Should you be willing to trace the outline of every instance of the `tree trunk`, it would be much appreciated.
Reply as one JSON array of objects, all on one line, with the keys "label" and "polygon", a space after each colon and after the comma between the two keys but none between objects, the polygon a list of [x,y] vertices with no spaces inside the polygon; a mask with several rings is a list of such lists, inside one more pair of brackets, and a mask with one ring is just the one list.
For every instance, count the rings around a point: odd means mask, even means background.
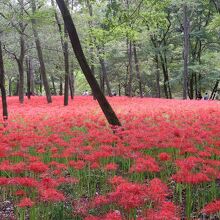
[{"label": "tree trunk", "polygon": [[183,9],[183,18],[184,36],[184,64],[183,81],[183,99],[187,99],[188,85],[188,72],[189,54],[189,22],[187,12],[188,14],[188,8],[186,4],[184,4]]},{"label": "tree trunk", "polygon": [[3,59],[1,41],[0,39],[0,86],[2,97],[2,103],[3,115],[3,119],[6,120],[8,119],[7,101],[6,95],[5,84],[4,67]]},{"label": "tree trunk", "polygon": [[65,68],[65,75],[64,92],[64,106],[67,106],[68,105],[69,89],[69,61],[68,44],[67,31],[65,27],[64,26],[64,30],[65,36],[64,43],[63,47]]},{"label": "tree trunk", "polygon": [[61,76],[60,78],[60,84],[59,89],[60,87],[59,91],[59,95],[62,96],[63,94],[63,80]]},{"label": "tree trunk", "polygon": [[19,73],[19,81],[18,88],[19,102],[22,103],[24,102],[24,72],[23,61],[17,60],[18,67]]},{"label": "tree trunk", "polygon": [[59,7],[61,11],[64,21],[66,27],[70,37],[71,43],[77,59],[82,70],[94,94],[97,99],[102,110],[105,115],[106,118],[111,125],[114,125],[121,126],[121,124],[112,108],[111,107],[109,103],[101,91],[99,86],[87,62],[81,46],[79,38],[74,24],[68,9],[65,4],[64,0],[56,0]]},{"label": "tree trunk", "polygon": [[73,63],[72,61],[70,68],[71,66],[69,74],[69,85],[71,98],[73,101],[74,97],[75,90],[74,81],[75,81],[74,78],[74,70]]},{"label": "tree trunk", "polygon": [[[68,45],[68,41],[67,34],[68,34],[66,29],[64,26],[64,37],[63,37],[61,24],[59,20],[53,0],[51,0],[51,3],[54,8],[55,12],[55,17],[57,24],[60,35],[61,42],[64,58],[64,67],[65,71],[64,84],[64,106],[66,106],[68,105],[69,89],[69,58]],[[68,1],[65,2],[68,3]]]},{"label": "tree trunk", "polygon": [[143,96],[142,83],[141,76],[139,68],[139,64],[137,54],[135,41],[133,44],[134,58],[136,71],[137,77],[139,88],[140,97],[143,98]]},{"label": "tree trunk", "polygon": [[156,97],[159,98],[161,97],[160,84],[160,78],[159,63],[159,59],[157,54],[155,55],[156,69],[156,89],[157,93]]},{"label": "tree trunk", "polygon": [[11,78],[9,78],[9,82],[8,86],[9,96],[12,96],[12,82]]},{"label": "tree trunk", "polygon": [[188,95],[190,99],[193,99],[194,97],[194,74],[193,72],[190,76],[189,85],[189,90],[188,88],[189,92]]},{"label": "tree trunk", "polygon": [[[31,19],[33,32],[35,40],[35,41],[38,57],[40,64],[40,70],[43,81],[43,82],[48,104],[49,103],[52,103],[52,100],[50,90],[46,73],[46,70],[44,62],[42,50],[41,45],[38,34],[36,27],[36,20],[33,18]],[[36,9],[35,0],[31,0],[31,4],[33,15],[36,11]]]},{"label": "tree trunk", "polygon": [[[90,52],[91,68],[92,73],[94,76],[95,72],[94,59],[94,46],[95,38],[94,40],[91,34],[91,33],[93,26],[92,17],[93,19],[93,10],[92,5],[90,1],[91,0],[86,0],[87,7],[89,12],[90,19],[92,19],[88,22],[89,26],[89,38],[90,44],[89,48]],[[96,99],[94,95],[95,94],[92,94],[93,96],[94,101]]]},{"label": "tree trunk", "polygon": [[35,94],[34,83],[34,74],[32,62],[32,58],[30,57],[28,58],[29,64],[28,63],[29,68],[30,80],[30,91],[33,96]]},{"label": "tree trunk", "polygon": [[57,93],[56,88],[54,80],[54,78],[55,77],[51,76],[51,80],[53,88],[53,95],[55,95],[56,97]]},{"label": "tree trunk", "polygon": [[133,75],[132,60],[132,44],[130,40],[128,40],[128,45],[127,43],[128,49],[128,53],[127,51],[128,55],[128,79],[127,92],[129,97],[132,97],[133,93],[132,95],[132,89]]},{"label": "tree trunk", "polygon": [[99,53],[98,55],[101,67],[103,80],[103,82],[104,80],[103,85],[105,81],[106,84],[107,92],[110,97],[112,97],[112,94],[109,81],[107,73],[106,60],[105,62],[104,58],[102,58],[104,55],[104,47],[101,53],[99,47],[98,49],[98,53]]},{"label": "tree trunk", "polygon": [[27,80],[27,96],[29,100],[31,97],[31,92],[30,83],[31,85],[30,80],[30,72],[29,61],[27,57],[26,60],[26,66]]}]

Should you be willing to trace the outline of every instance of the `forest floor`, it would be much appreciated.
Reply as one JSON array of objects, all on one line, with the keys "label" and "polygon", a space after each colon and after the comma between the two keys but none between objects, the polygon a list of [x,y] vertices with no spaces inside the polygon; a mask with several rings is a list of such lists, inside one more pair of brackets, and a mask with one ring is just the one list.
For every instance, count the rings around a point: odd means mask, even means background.
[{"label": "forest floor", "polygon": [[123,126],[113,129],[108,124],[98,104],[91,96],[79,97],[69,101],[69,106],[63,107],[63,97],[53,97],[53,104],[47,104],[45,97],[31,97],[31,101],[26,98],[24,104],[19,104],[17,97],[8,98],[9,119],[5,128],[1,122],[0,132],[0,219],[61,220],[75,219],[96,220],[106,220],[135,219],[139,220],[186,219],[220,219],[220,192],[219,188],[220,170],[220,102],[214,101],[167,100],[163,99],[116,97],[108,98]]}]

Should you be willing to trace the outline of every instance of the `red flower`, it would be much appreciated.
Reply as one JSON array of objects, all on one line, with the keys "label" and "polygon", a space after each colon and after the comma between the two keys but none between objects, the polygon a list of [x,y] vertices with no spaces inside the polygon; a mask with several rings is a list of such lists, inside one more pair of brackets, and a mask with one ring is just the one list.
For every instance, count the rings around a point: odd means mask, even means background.
[{"label": "red flower", "polygon": [[213,214],[220,211],[220,200],[216,200],[216,201],[211,202],[204,207],[202,211],[203,212],[207,214]]},{"label": "red flower", "polygon": [[29,198],[23,198],[17,206],[22,208],[25,207],[30,207],[34,205],[34,202]]},{"label": "red flower", "polygon": [[111,171],[112,170],[116,170],[118,167],[119,166],[115,163],[110,163],[106,165],[105,168],[107,170]]},{"label": "red flower", "polygon": [[54,189],[48,188],[50,189],[41,190],[40,192],[41,200],[45,201],[56,202],[64,201],[65,199],[64,195],[60,192]]},{"label": "red flower", "polygon": [[158,155],[160,160],[162,161],[166,161],[170,160],[170,155],[168,153],[162,152],[164,153],[161,153]]}]

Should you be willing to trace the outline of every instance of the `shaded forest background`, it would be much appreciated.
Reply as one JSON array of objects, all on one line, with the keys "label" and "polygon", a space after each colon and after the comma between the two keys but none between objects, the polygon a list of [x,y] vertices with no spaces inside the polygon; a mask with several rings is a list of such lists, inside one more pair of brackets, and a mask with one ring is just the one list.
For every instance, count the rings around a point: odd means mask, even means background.
[{"label": "shaded forest background", "polygon": [[[211,92],[220,78],[220,34],[220,0],[191,0],[187,1],[177,0],[99,0],[66,1],[77,29],[83,49],[92,71],[104,93],[110,96],[116,93],[118,95],[175,98],[186,98],[195,99],[199,93]],[[19,95],[19,101],[23,102],[25,94],[47,95],[48,102],[50,102],[50,95],[56,95],[71,94],[71,96],[81,94],[86,90],[91,91],[73,53],[61,14],[54,0],[0,0],[0,33],[5,71],[5,83],[8,96]]]}]

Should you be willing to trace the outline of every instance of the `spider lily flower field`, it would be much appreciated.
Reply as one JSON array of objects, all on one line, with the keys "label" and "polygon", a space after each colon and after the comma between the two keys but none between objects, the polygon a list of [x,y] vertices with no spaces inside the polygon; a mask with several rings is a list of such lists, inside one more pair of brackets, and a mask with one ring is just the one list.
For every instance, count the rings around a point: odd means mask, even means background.
[{"label": "spider lily flower field", "polygon": [[[63,97],[53,97],[53,104],[47,104],[44,97],[33,97],[20,105],[16,97],[8,98],[9,117],[7,128],[0,124],[0,202],[10,201],[13,206],[13,219],[47,220],[54,219],[64,220],[73,219],[100,220],[122,220],[126,219],[151,220],[200,219],[202,215],[208,218],[220,218],[220,103],[215,101],[191,101],[139,98],[115,97],[108,99],[124,126],[112,129],[108,124],[96,101],[91,97],[77,97],[66,107],[63,107]],[[4,219],[3,212],[0,212],[0,219]]]}]

